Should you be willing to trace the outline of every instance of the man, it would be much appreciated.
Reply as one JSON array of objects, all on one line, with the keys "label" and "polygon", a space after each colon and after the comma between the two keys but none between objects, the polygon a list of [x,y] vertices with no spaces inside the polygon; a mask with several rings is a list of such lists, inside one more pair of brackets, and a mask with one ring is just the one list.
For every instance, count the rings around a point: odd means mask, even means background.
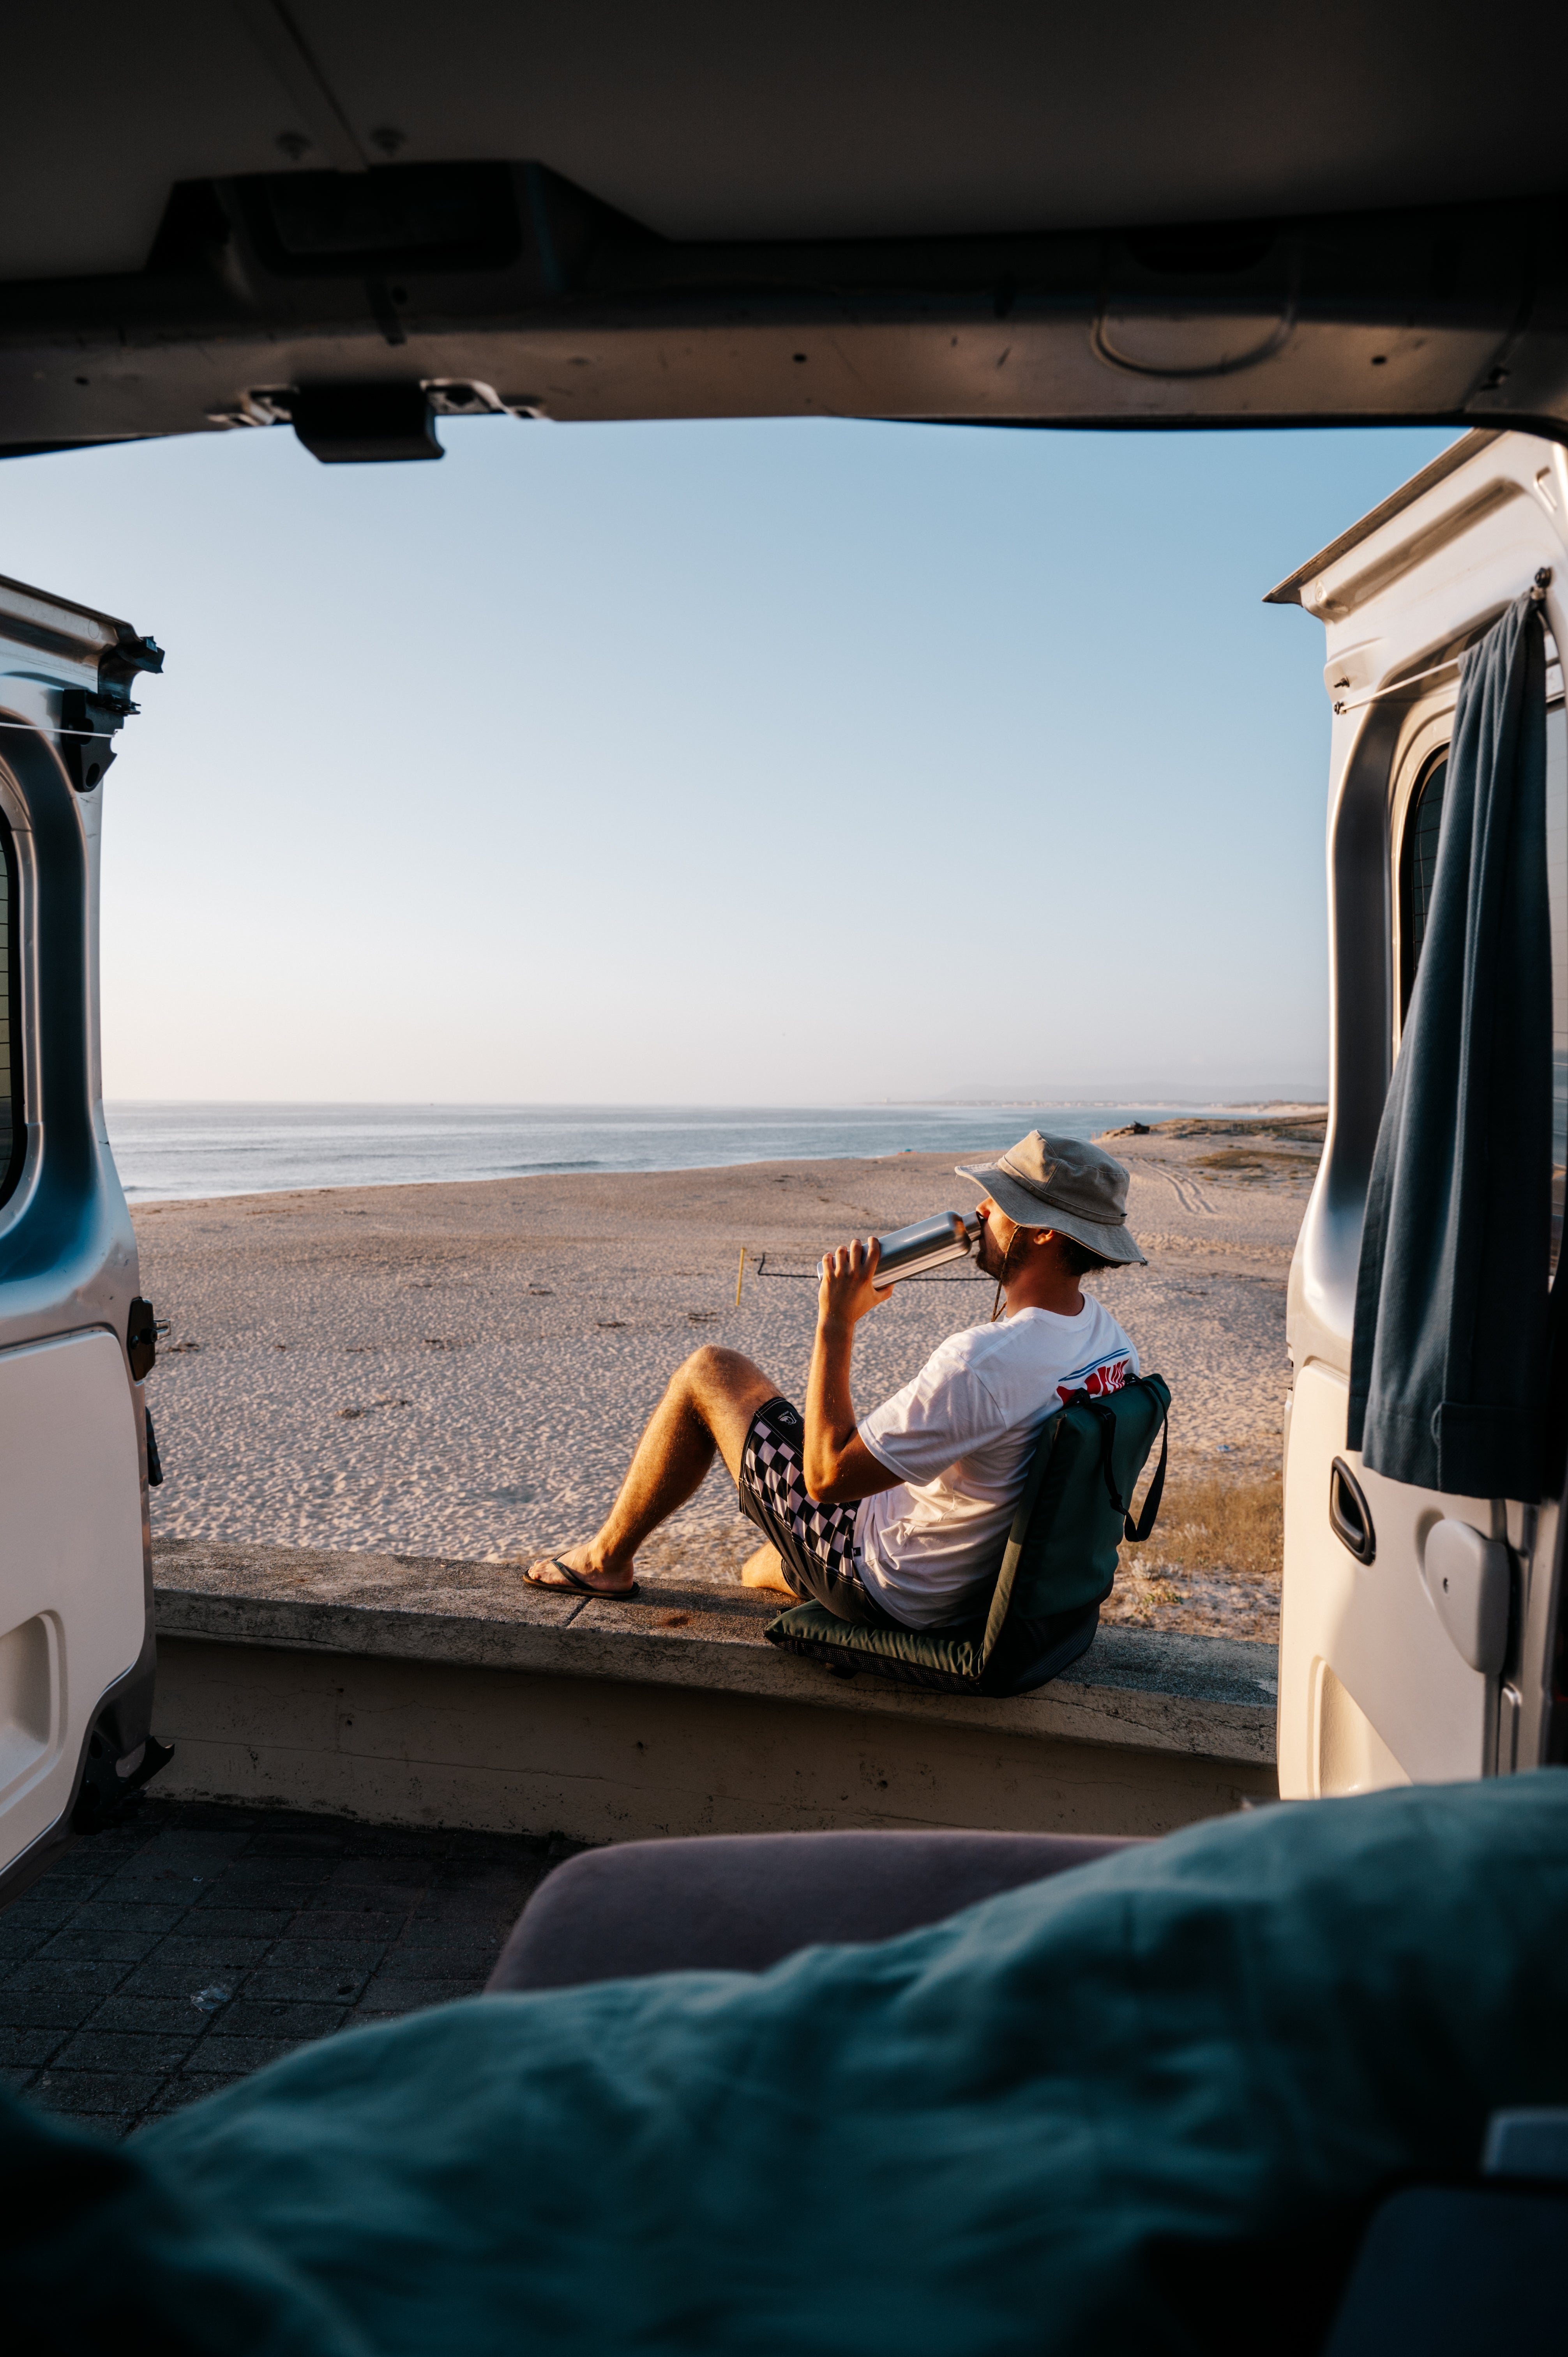
[{"label": "man", "polygon": [[529,1569],[534,1584],[608,1597],[634,1596],[634,1558],[639,1544],[696,1491],[718,1450],[737,1483],[742,1511],[766,1534],[768,1544],[746,1567],[747,1581],[816,1599],[838,1617],[856,1623],[928,1628],[962,1620],[980,1608],[996,1569],[1040,1426],[1072,1394],[1116,1390],[1139,1368],[1134,1346],[1107,1309],[1079,1290],[1082,1275],[1144,1259],[1125,1223],[1128,1172],[1096,1146],[1033,1131],[993,1165],[958,1172],[985,1188],[978,1264],[999,1287],[991,1323],[950,1337],[909,1384],[865,1418],[857,1418],[849,1389],[854,1326],[892,1290],[875,1286],[876,1240],[840,1246],[824,1264],[804,1418],[751,1361],[714,1346],[697,1351],[676,1373],[644,1435],[610,1515],[593,1540]]}]

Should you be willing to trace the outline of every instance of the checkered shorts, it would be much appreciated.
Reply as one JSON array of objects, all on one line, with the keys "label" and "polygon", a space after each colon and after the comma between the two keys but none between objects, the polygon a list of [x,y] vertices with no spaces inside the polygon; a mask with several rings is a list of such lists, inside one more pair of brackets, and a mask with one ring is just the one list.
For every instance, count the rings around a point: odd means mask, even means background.
[{"label": "checkered shorts", "polygon": [[822,1504],[809,1497],[803,1478],[804,1426],[800,1413],[786,1399],[775,1396],[755,1413],[743,1447],[739,1497],[742,1511],[779,1551],[789,1582],[801,1597],[811,1597],[843,1620],[880,1624],[888,1618],[862,1584],[855,1538],[856,1503]]}]

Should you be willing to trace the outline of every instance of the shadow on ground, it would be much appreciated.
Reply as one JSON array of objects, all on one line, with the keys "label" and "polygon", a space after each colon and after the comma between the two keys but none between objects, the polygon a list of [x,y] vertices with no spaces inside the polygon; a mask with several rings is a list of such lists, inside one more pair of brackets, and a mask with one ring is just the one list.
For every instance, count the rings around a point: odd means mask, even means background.
[{"label": "shadow on ground", "polygon": [[517,1914],[553,1864],[582,1846],[561,1839],[371,1826],[347,1819],[145,1799],[119,1824],[75,1846],[0,1916],[0,2078],[32,2102],[117,2136],[177,2108],[312,2040],[343,2029],[479,1993]]}]

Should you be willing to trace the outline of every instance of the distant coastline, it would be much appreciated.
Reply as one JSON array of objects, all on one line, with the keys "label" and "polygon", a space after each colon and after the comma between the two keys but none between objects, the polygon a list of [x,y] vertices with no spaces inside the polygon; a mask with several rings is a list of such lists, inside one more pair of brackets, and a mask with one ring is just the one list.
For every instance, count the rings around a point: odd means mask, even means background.
[{"label": "distant coastline", "polygon": [[1092,1102],[862,1105],[857,1107],[517,1106],[212,1103],[109,1102],[105,1109],[111,1144],[127,1198],[134,1203],[369,1186],[424,1185],[505,1178],[725,1168],[749,1163],[876,1158],[929,1151],[964,1157],[1001,1151],[1031,1125],[1084,1137],[1134,1122],[1156,1123],[1178,1111],[1215,1111],[1192,1100],[1153,1096]]},{"label": "distant coastline", "polygon": [[1121,1089],[1108,1096],[884,1096],[884,1105],[906,1105],[912,1110],[978,1110],[985,1105],[1027,1113],[1050,1113],[1054,1110],[1090,1110],[1131,1103],[1135,1095],[1144,1105],[1155,1105],[1162,1113],[1321,1113],[1328,1107],[1326,1089],[1289,1089],[1271,1096],[1227,1096],[1194,1088],[1184,1096],[1165,1096],[1155,1089]]},{"label": "distant coastline", "polygon": [[1124,1092],[1115,1096],[1058,1098],[1036,1095],[908,1099],[888,1098],[880,1102],[887,1107],[906,1107],[911,1110],[1117,1110],[1135,1093],[1145,1106],[1167,1113],[1194,1113],[1216,1115],[1304,1114],[1326,1110],[1326,1095],[1306,1092],[1263,1097],[1216,1096],[1198,1093],[1163,1097],[1153,1092]]}]

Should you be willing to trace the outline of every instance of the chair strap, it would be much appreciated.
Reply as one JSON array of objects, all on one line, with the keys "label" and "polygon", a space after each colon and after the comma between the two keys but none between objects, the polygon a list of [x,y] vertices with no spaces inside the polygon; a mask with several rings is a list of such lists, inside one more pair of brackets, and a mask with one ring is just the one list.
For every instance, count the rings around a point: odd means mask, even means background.
[{"label": "chair strap", "polygon": [[1162,1500],[1168,1454],[1168,1408],[1162,1419],[1160,1457],[1154,1478],[1146,1493],[1143,1508],[1135,1526],[1131,1512],[1127,1513],[1124,1527],[1124,1536],[1136,1544],[1146,1540],[1154,1527]]},{"label": "chair strap", "polygon": [[1101,1429],[1102,1471],[1110,1503],[1122,1518],[1125,1540],[1142,1544],[1153,1529],[1162,1499],[1168,1455],[1168,1405],[1161,1420],[1161,1457],[1136,1523],[1131,1515],[1132,1496],[1123,1501],[1115,1481],[1112,1455],[1116,1430],[1116,1416],[1107,1402],[1079,1394],[1073,1404],[1085,1405],[1095,1416]]}]

